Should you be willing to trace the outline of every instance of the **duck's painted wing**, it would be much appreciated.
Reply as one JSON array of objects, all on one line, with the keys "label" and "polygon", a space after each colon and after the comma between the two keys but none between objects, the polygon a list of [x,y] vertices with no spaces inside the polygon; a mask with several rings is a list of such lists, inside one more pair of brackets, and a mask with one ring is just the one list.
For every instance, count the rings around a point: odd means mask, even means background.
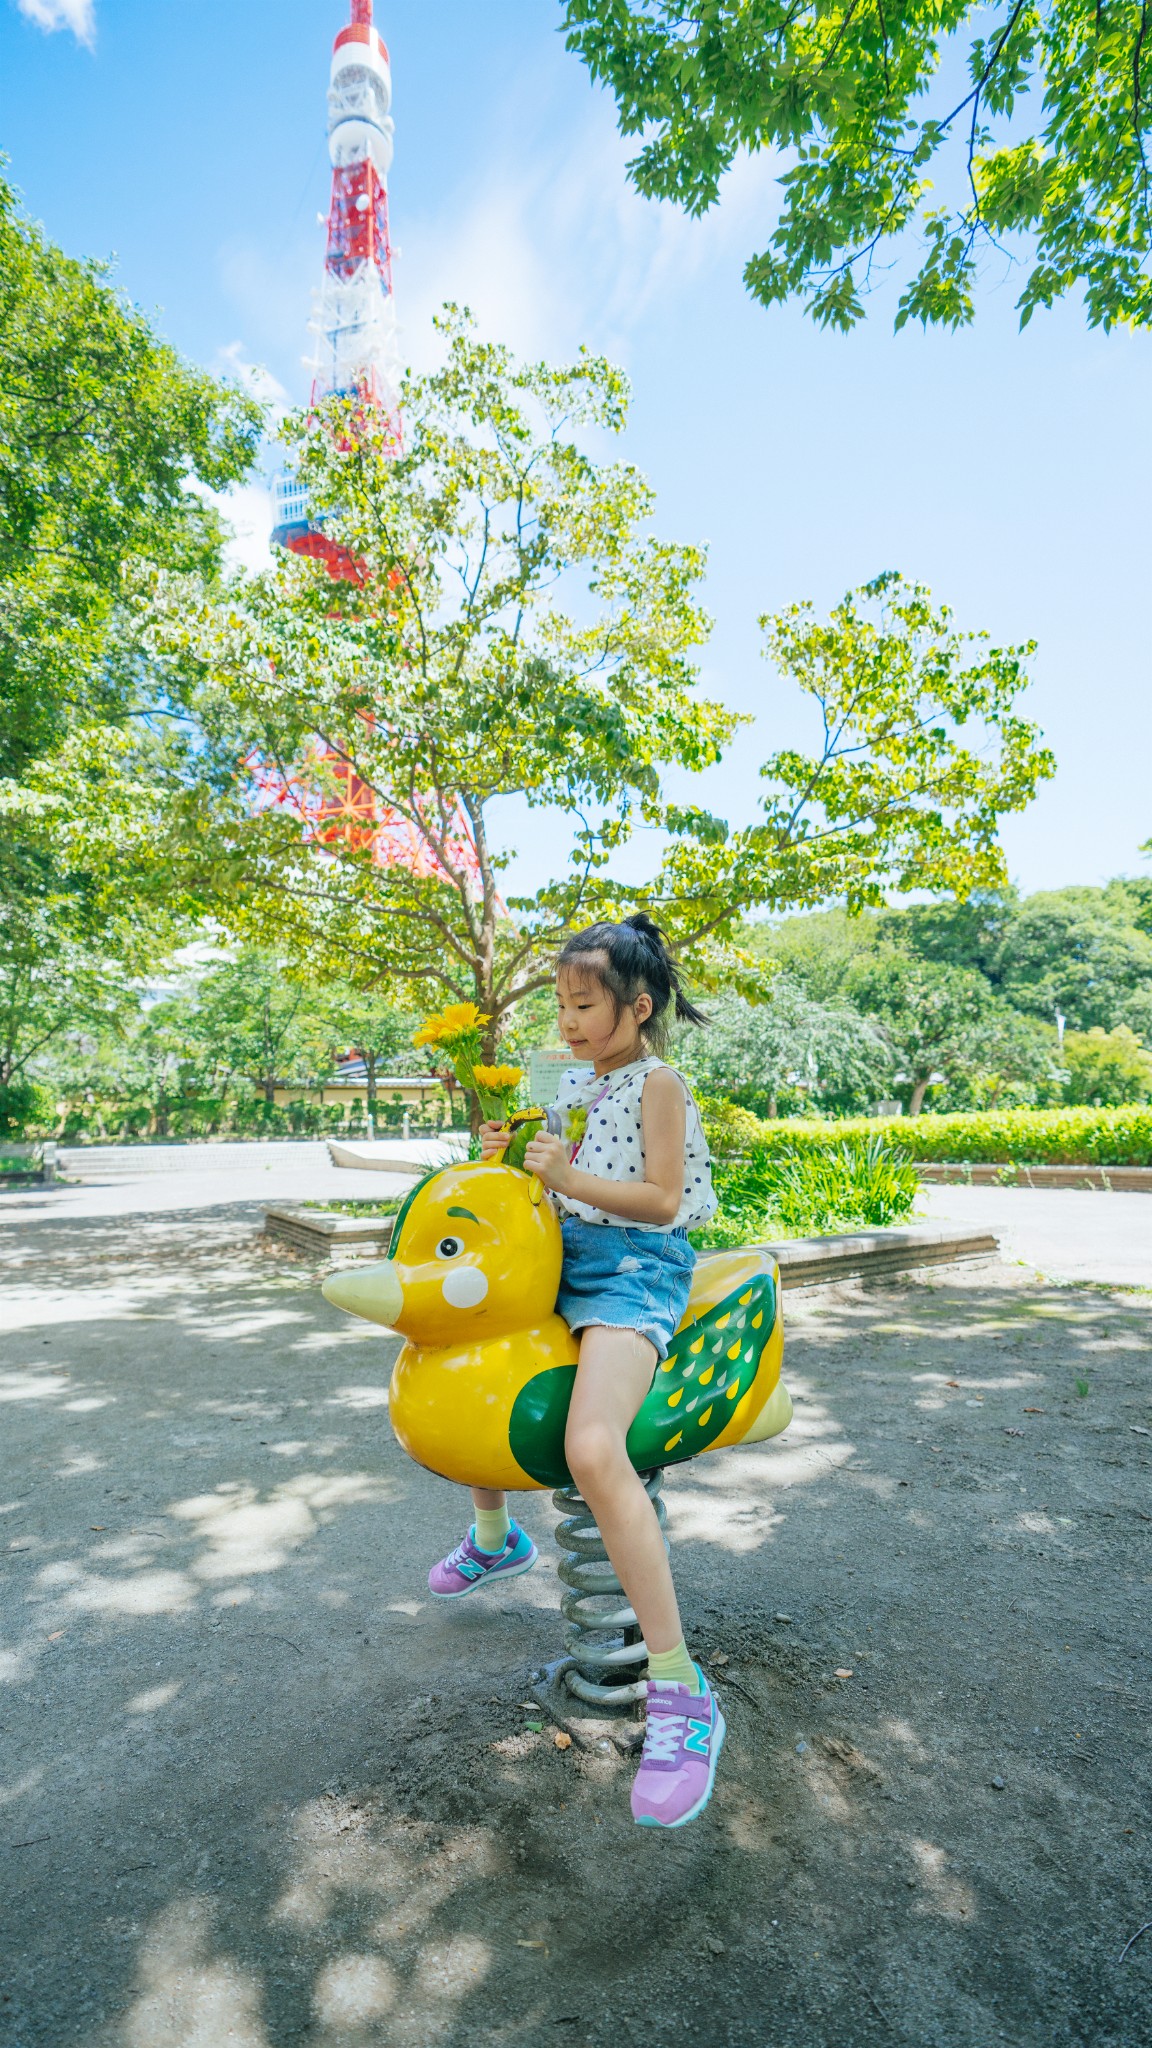
[{"label": "duck's painted wing", "polygon": [[[776,1264],[761,1251],[731,1253],[701,1262],[696,1272],[688,1312],[629,1431],[626,1448],[637,1471],[680,1462],[722,1443],[737,1443],[749,1432],[778,1384],[782,1337]],[[576,1368],[563,1366],[533,1376],[514,1402],[509,1425],[510,1446],[519,1464],[543,1485],[558,1486],[571,1483],[564,1457],[564,1431]]]},{"label": "duck's painted wing", "polygon": [[628,1434],[629,1457],[639,1470],[681,1461],[719,1444],[740,1441],[779,1377],[778,1278],[775,1264],[765,1253],[750,1251],[702,1261],[696,1270],[688,1312]]}]

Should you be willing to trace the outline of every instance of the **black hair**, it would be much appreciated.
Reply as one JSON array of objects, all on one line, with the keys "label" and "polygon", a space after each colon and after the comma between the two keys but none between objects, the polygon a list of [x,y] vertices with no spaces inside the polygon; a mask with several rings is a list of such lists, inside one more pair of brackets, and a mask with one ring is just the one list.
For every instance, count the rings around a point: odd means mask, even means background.
[{"label": "black hair", "polygon": [[559,955],[556,970],[579,964],[606,990],[614,1004],[617,1021],[624,1007],[633,1004],[641,993],[647,993],[652,1001],[652,1014],[639,1025],[641,1038],[649,1049],[659,1054],[665,1048],[670,1020],[666,1014],[671,1004],[675,1020],[706,1026],[709,1020],[684,994],[681,974],[669,950],[664,934],[645,912],[637,912],[619,923],[599,922],[570,937]]}]

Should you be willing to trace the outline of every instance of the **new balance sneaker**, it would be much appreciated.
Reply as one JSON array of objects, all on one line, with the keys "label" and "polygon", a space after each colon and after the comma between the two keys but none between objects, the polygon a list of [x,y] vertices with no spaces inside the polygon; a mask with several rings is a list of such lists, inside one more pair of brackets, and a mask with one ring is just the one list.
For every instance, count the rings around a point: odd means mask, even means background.
[{"label": "new balance sneaker", "polygon": [[431,1594],[438,1599],[455,1599],[464,1597],[479,1586],[498,1578],[510,1578],[529,1570],[537,1560],[538,1552],[535,1544],[516,1522],[512,1521],[504,1546],[498,1552],[487,1552],[476,1545],[474,1525],[454,1551],[432,1568],[428,1581]]},{"label": "new balance sneaker", "polygon": [[631,1802],[634,1821],[643,1826],[672,1828],[683,1826],[701,1813],[711,1796],[716,1767],[726,1730],[719,1704],[700,1672],[704,1690],[698,1696],[685,1684],[648,1680],[647,1731],[641,1762],[632,1789]]}]

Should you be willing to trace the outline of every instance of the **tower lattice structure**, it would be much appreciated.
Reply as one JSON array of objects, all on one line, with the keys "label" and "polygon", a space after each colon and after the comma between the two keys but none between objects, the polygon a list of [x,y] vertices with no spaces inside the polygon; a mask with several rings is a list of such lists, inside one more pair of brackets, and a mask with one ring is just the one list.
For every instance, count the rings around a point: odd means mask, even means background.
[{"label": "tower lattice structure", "polygon": [[[309,365],[313,372],[312,403],[335,394],[356,399],[389,422],[397,448],[400,439],[399,362],[388,209],[388,178],[394,149],[391,67],[387,47],[373,21],[372,0],[351,0],[352,19],[334,38],[328,95],[328,140],[332,177],[324,273],[311,325],[316,344]],[[290,471],[276,479],[273,543],[324,561],[334,579],[362,582],[361,565],[325,532],[323,519],[311,513],[302,484]]]},{"label": "tower lattice structure", "polygon": [[[387,186],[395,145],[389,51],[373,21],[373,0],[351,0],[351,18],[334,39],[328,94],[328,142],[332,173],[324,275],[313,313],[312,406],[333,395],[349,397],[387,422],[393,453],[401,450],[400,364],[393,285]],[[250,762],[257,802],[295,809],[313,839],[369,847],[379,865],[400,865],[419,875],[445,871],[416,825],[384,805],[341,750],[317,741],[299,770],[285,777],[265,763]],[[363,585],[364,565],[325,530],[324,517],[309,506],[306,490],[293,471],[276,478],[273,544],[322,562],[333,580]],[[440,840],[449,861],[475,879],[480,874],[474,840],[460,811]]]}]

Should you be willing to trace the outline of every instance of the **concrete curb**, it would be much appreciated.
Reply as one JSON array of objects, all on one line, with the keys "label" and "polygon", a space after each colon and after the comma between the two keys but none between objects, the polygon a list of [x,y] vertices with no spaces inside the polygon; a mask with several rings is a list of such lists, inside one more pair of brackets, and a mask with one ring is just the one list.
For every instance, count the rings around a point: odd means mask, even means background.
[{"label": "concrete curb", "polygon": [[914,1164],[921,1180],[926,1184],[950,1184],[1048,1189],[1095,1189],[1120,1192],[1152,1192],[1152,1167],[1067,1165],[1012,1165],[986,1162],[918,1162]]},{"label": "concrete curb", "polygon": [[[999,1239],[991,1232],[927,1226],[839,1234],[767,1244],[764,1248],[777,1260],[784,1290],[831,1284],[837,1281],[999,1257]],[[324,1258],[348,1251],[355,1255],[384,1253],[389,1243],[395,1218],[348,1215],[312,1210],[300,1205],[273,1205],[265,1208],[264,1234]],[[716,1254],[705,1251],[699,1255],[703,1261]]]},{"label": "concrete curb", "polygon": [[365,1142],[326,1140],[332,1167],[412,1176],[418,1178],[435,1169],[464,1161],[467,1155],[467,1137],[456,1136],[445,1140],[410,1141],[388,1140]]},{"label": "concrete curb", "polygon": [[923,1268],[999,1259],[999,1239],[988,1231],[923,1226],[840,1234],[768,1244],[763,1247],[777,1260],[784,1291]]},{"label": "concrete curb", "polygon": [[331,1257],[347,1249],[356,1253],[383,1253],[389,1244],[395,1216],[360,1216],[311,1210],[302,1205],[276,1205],[265,1208],[264,1234],[320,1256]]}]

